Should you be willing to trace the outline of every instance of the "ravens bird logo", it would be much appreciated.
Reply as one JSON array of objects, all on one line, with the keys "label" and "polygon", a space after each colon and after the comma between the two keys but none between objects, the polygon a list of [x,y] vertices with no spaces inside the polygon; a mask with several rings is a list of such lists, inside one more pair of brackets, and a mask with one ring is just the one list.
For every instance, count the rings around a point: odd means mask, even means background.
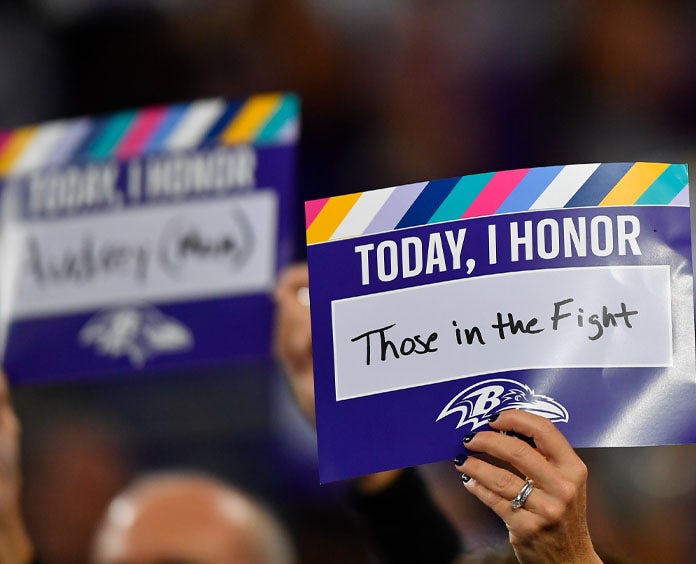
[{"label": "ravens bird logo", "polygon": [[488,417],[497,412],[513,409],[521,409],[546,418],[554,422],[567,422],[570,417],[565,407],[551,397],[535,393],[533,389],[523,383],[509,379],[500,378],[483,381],[468,387],[453,398],[442,411],[436,420],[438,421],[450,415],[456,414],[460,417],[456,429],[470,424],[472,430],[485,425]]},{"label": "ravens bird logo", "polygon": [[134,367],[142,368],[148,359],[159,354],[178,352],[192,348],[193,336],[188,328],[176,320],[149,306],[141,307],[128,306],[98,313],[80,330],[79,341],[84,346],[94,346],[98,353],[115,358],[126,356]]}]

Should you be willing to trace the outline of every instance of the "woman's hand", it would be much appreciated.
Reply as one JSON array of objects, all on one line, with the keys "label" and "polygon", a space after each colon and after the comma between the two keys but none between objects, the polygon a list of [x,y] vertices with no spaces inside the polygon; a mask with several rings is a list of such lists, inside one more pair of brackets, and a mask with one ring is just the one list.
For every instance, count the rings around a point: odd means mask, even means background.
[{"label": "woman's hand", "polygon": [[[469,450],[488,455],[509,464],[533,482],[534,487],[521,508],[513,509],[511,502],[523,488],[525,480],[513,472],[484,461],[474,456],[454,462],[466,488],[501,517],[509,530],[509,539],[520,563],[596,563],[601,561],[594,550],[586,522],[586,491],[587,469],[560,431],[548,419],[520,410],[501,411],[490,423],[494,431],[485,431],[466,436],[463,445]],[[533,439],[537,449],[518,438],[495,431],[513,432]]]}]

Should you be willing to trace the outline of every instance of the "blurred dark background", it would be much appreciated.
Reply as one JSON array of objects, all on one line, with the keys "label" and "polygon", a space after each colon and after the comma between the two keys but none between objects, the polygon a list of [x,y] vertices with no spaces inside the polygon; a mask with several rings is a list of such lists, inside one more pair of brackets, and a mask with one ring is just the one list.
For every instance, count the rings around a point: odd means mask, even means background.
[{"label": "blurred dark background", "polygon": [[[297,257],[302,258],[301,202],[306,199],[465,174],[521,167],[603,161],[641,161],[696,162],[696,71],[696,2],[684,0],[531,0],[526,2],[421,0],[0,0],[0,129],[59,118],[216,96],[239,98],[264,90],[293,90],[301,95],[303,118],[297,202]],[[137,473],[157,468],[192,467],[211,470],[276,506],[295,536],[304,562],[367,562],[362,532],[342,503],[343,486],[318,487],[313,435],[293,408],[274,366],[246,366],[129,380],[16,389],[13,393],[24,428],[25,503],[32,534],[45,563],[75,564],[84,561],[94,523],[112,494]],[[696,450],[693,445],[636,449],[588,450],[581,453],[590,468],[590,518],[594,541],[637,562],[696,563]],[[448,462],[422,468],[438,499],[472,548],[507,538],[496,517],[464,492]]]}]

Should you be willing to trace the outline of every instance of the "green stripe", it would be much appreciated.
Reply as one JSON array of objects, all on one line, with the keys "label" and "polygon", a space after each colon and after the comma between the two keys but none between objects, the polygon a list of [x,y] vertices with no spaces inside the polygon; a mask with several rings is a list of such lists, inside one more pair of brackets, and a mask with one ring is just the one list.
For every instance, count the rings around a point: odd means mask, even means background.
[{"label": "green stripe", "polygon": [[684,164],[672,164],[656,179],[654,183],[647,188],[636,202],[636,205],[664,205],[669,204],[688,183],[688,177],[687,166]]},{"label": "green stripe", "polygon": [[111,156],[116,146],[121,140],[138,113],[135,111],[125,111],[114,115],[109,119],[101,134],[89,149],[88,153],[91,157],[98,158],[102,158]]},{"label": "green stripe", "polygon": [[428,223],[433,223],[460,219],[464,213],[470,206],[474,200],[493,177],[494,173],[484,173],[475,175],[463,176],[455,186],[447,197],[435,212]]},{"label": "green stripe", "polygon": [[278,134],[288,121],[296,117],[299,113],[299,101],[297,97],[292,95],[288,95],[283,97],[280,105],[277,111],[267,123],[257,137],[256,141],[261,142],[273,142]]}]

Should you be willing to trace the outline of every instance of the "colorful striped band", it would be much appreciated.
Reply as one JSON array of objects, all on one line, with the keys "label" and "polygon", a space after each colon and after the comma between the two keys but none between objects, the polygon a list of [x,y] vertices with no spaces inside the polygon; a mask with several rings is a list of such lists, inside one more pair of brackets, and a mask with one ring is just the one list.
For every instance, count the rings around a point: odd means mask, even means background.
[{"label": "colorful striped band", "polygon": [[0,131],[0,179],[51,166],[60,166],[70,162],[121,159],[168,150],[190,150],[219,144],[224,145],[253,144],[257,146],[292,143],[297,139],[299,112],[299,99],[292,94],[270,93],[253,96],[241,102],[233,102],[219,98],[196,101],[191,103],[124,111],[108,116],[57,121],[10,131]]},{"label": "colorful striped band", "polygon": [[687,164],[637,163],[604,163],[543,167],[472,175],[350,194],[305,202],[307,244],[312,244],[403,228],[473,217],[535,210],[598,206],[654,205],[688,205],[688,181]]}]

